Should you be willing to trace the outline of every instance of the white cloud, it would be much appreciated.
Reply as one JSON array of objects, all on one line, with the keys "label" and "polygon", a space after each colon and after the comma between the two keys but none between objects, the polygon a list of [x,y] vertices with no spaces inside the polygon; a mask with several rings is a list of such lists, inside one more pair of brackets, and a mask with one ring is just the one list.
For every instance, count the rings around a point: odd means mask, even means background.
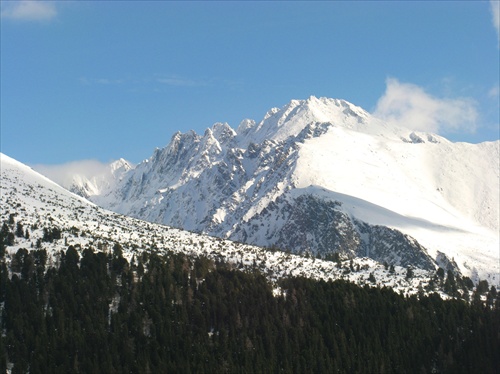
[{"label": "white cloud", "polygon": [[57,13],[55,3],[38,0],[22,0],[18,1],[13,1],[3,2],[2,5],[1,17],[15,20],[32,21],[47,21],[56,17]]},{"label": "white cloud", "polygon": [[493,24],[497,32],[497,34],[499,41],[499,46],[500,44],[500,0],[490,0]]},{"label": "white cloud", "polygon": [[33,169],[44,175],[50,179],[63,186],[67,187],[71,186],[75,178],[82,177],[86,179],[89,179],[103,175],[109,174],[109,165],[96,160],[81,160],[58,165],[46,165],[40,164],[36,165],[32,165]]},{"label": "white cloud", "polygon": [[408,83],[402,83],[392,77],[386,80],[386,90],[383,96],[378,100],[374,114],[377,117],[395,123],[413,130],[424,131],[438,133],[445,131],[461,131],[474,132],[476,129],[476,121],[478,117],[475,101],[469,98],[437,98],[424,91],[421,87]]}]

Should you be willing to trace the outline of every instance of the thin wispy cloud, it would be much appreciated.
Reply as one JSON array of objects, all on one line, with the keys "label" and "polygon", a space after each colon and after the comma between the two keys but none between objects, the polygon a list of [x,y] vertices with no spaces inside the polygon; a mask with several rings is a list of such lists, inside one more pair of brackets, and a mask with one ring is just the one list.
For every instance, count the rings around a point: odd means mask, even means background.
[{"label": "thin wispy cloud", "polygon": [[96,80],[96,83],[105,85],[122,84],[124,81],[121,79],[115,79],[101,78]]},{"label": "thin wispy cloud", "polygon": [[122,85],[120,84],[129,85],[145,85],[158,84],[176,87],[195,87],[206,86],[209,84],[204,81],[200,81],[178,77],[171,76],[169,77],[158,77],[151,79],[138,79],[106,78],[102,77],[100,78],[95,78],[81,77],[77,80],[83,85]]},{"label": "thin wispy cloud", "polygon": [[397,79],[391,78],[386,81],[386,90],[382,97],[378,100],[374,114],[377,117],[395,123],[413,130],[424,131],[436,133],[464,131],[469,132],[475,132],[478,115],[476,102],[469,98],[438,98],[431,95],[422,88],[416,85],[408,83],[401,83]]},{"label": "thin wispy cloud", "polygon": [[497,35],[499,43],[499,48],[500,46],[500,0],[490,0],[490,4],[491,8],[493,25],[497,31]]},{"label": "thin wispy cloud", "polygon": [[162,77],[157,79],[157,82],[163,84],[170,85],[168,86],[188,87],[205,86],[207,82],[192,80],[193,79],[188,79],[177,77]]},{"label": "thin wispy cloud", "polygon": [[77,80],[83,85],[91,85],[95,84],[102,85],[118,85],[126,82],[125,81],[124,79],[99,78],[93,78],[81,77]]},{"label": "thin wispy cloud", "polygon": [[21,0],[19,1],[6,1],[2,2],[1,14],[1,18],[22,21],[49,21],[53,19],[57,16],[57,10],[54,2],[50,2],[38,0]]}]

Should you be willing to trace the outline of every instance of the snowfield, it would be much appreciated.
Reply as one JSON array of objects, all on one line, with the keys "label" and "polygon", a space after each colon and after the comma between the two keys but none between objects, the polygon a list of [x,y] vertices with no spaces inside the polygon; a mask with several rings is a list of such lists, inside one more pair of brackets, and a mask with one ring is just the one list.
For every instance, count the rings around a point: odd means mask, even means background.
[{"label": "snowfield", "polygon": [[321,137],[307,140],[300,148],[297,166],[292,177],[298,189],[306,189],[310,186],[321,186],[325,199],[342,202],[343,209],[349,214],[363,221],[394,228],[411,236],[426,248],[434,258],[439,250],[456,261],[462,272],[477,277],[479,271],[481,277],[498,284],[499,262],[499,170],[498,165],[499,142],[491,142],[475,145],[463,143],[455,144],[435,135],[419,134],[424,138],[433,137],[433,142],[406,143],[382,133],[377,137],[361,134],[357,131],[340,127],[334,127]]}]

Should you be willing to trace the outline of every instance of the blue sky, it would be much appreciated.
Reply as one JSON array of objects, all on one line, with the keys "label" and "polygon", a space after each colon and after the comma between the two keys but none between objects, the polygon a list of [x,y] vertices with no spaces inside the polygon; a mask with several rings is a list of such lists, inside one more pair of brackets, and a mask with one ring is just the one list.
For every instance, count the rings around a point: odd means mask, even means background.
[{"label": "blue sky", "polygon": [[437,132],[454,141],[480,142],[499,139],[499,1],[347,2],[245,2],[79,1],[75,2],[1,1],[1,152],[29,164],[58,164],[76,160],[93,159],[105,162],[122,157],[134,162],[148,158],[156,147],[164,147],[176,131],[185,132],[192,129],[201,134],[215,122],[227,122],[235,129],[243,118],[261,120],[269,108],[283,106],[292,99],[305,99],[311,95],[345,99],[388,120],[404,121],[417,129]]}]

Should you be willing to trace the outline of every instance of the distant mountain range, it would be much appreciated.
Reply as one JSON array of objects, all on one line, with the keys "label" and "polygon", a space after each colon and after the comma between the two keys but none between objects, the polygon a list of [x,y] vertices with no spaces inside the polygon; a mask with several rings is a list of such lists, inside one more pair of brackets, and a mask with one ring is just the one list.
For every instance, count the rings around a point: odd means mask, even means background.
[{"label": "distant mountain range", "polygon": [[439,266],[459,271],[475,280],[479,278],[500,285],[499,268],[499,158],[500,141],[476,144],[453,143],[438,135],[414,131],[379,120],[361,108],[342,100],[310,97],[306,100],[294,100],[280,109],[272,108],[259,123],[244,119],[235,131],[228,124],[216,123],[201,136],[194,132],[176,133],[166,147],[155,150],[150,158],[135,166],[122,160],[109,166],[109,170],[97,176],[83,176],[77,169],[60,174],[56,182],[107,209],[133,217],[249,244],[324,257],[337,253],[353,258],[368,257],[378,262],[431,270]]}]

